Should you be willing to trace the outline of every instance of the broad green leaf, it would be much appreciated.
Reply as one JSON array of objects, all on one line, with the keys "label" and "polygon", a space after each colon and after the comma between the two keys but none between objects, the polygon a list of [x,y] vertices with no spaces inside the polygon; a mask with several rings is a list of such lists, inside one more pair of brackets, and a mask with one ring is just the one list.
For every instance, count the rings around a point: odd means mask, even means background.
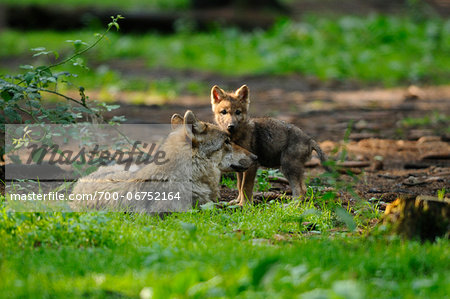
[{"label": "broad green leaf", "polygon": [[336,207],[335,210],[335,212],[338,217],[341,221],[345,223],[349,230],[354,231],[356,228],[356,224],[352,216],[346,210],[341,207]]},{"label": "broad green leaf", "polygon": [[1,96],[6,102],[11,100],[13,97],[8,90],[3,90],[0,94]]},{"label": "broad green leaf", "polygon": [[44,47],[39,47],[35,48],[32,48],[29,50],[37,52],[40,51],[44,51],[47,49]]},{"label": "broad green leaf", "polygon": [[24,76],[24,80],[25,80],[27,84],[30,84],[32,80],[33,80],[36,75],[36,73],[34,72],[29,72]]},{"label": "broad green leaf", "polygon": [[20,67],[21,69],[25,69],[30,70],[35,68],[31,65],[21,65]]}]

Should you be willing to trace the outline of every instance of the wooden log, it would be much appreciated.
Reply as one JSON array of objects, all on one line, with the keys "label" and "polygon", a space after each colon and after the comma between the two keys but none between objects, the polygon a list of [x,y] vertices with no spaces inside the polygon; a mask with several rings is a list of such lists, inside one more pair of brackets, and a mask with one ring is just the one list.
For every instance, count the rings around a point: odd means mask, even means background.
[{"label": "wooden log", "polygon": [[361,169],[357,168],[354,168],[345,167],[337,169],[337,172],[341,174],[348,174],[349,172],[353,174],[360,174],[362,173]]},{"label": "wooden log", "polygon": [[268,179],[271,182],[283,184],[289,185],[289,181],[286,179],[282,177],[269,176]]},{"label": "wooden log", "polygon": [[267,12],[263,10],[247,10],[251,13],[251,17],[237,9],[230,11],[230,13],[224,13],[220,10],[210,10],[206,11],[200,10],[178,11],[149,11],[145,10],[133,11],[124,11],[119,9],[90,7],[83,6],[74,8],[60,6],[42,5],[5,5],[0,8],[4,12],[5,18],[0,21],[0,25],[5,27],[16,28],[23,30],[49,29],[56,30],[73,30],[82,28],[94,24],[98,21],[103,24],[110,22],[110,16],[114,16],[120,14],[124,15],[126,19],[119,22],[120,24],[121,32],[140,32],[157,31],[163,33],[172,33],[177,31],[177,23],[180,19],[187,20],[196,25],[196,29],[201,30],[209,30],[213,24],[230,25],[235,26],[245,30],[252,30],[256,28],[268,29],[276,22],[276,15]]},{"label": "wooden log", "polygon": [[337,165],[342,167],[349,168],[361,168],[368,167],[371,165],[370,161],[344,161],[342,162],[338,162]]},{"label": "wooden log", "polygon": [[[282,198],[282,194],[274,192],[256,192],[252,195],[254,195],[254,200],[256,201],[260,201],[264,200],[267,201],[279,199],[281,196]],[[289,198],[289,197],[285,195],[284,198]]]},{"label": "wooden log", "polygon": [[429,153],[421,156],[420,159],[421,161],[426,160],[446,160],[450,159],[450,153],[448,152],[440,152],[436,153]]},{"label": "wooden log", "polygon": [[446,198],[441,200],[435,197],[427,196],[419,196],[415,198],[399,198],[387,206],[383,218],[383,223],[391,226],[393,232],[410,239],[416,239],[433,241],[438,237],[444,237],[449,238],[450,234],[450,199]]}]

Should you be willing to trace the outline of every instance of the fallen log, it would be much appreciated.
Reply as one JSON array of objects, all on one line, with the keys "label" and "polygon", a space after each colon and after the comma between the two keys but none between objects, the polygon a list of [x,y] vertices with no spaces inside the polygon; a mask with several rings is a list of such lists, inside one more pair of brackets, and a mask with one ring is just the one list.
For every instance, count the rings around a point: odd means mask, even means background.
[{"label": "fallen log", "polygon": [[286,179],[282,177],[269,176],[268,179],[271,182],[283,184],[285,184],[289,185],[289,181]]},{"label": "fallen log", "polygon": [[446,152],[442,152],[444,153],[431,153],[423,155],[420,158],[421,161],[428,160],[446,160],[450,159],[450,153]]},{"label": "fallen log", "polygon": [[361,174],[362,172],[360,168],[354,168],[345,167],[337,169],[337,172],[341,174]]},{"label": "fallen log", "polygon": [[433,241],[438,237],[444,237],[449,238],[450,234],[450,199],[446,198],[441,200],[435,197],[427,196],[419,196],[415,198],[398,198],[392,203],[387,206],[383,218],[383,223],[391,226],[393,232],[409,239],[416,239]]},{"label": "fallen log", "polygon": [[[58,30],[74,30],[84,28],[95,25],[98,21],[102,24],[110,22],[110,16],[114,16],[120,14],[124,15],[126,19],[120,22],[121,32],[146,32],[157,31],[163,33],[173,33],[177,31],[179,20],[186,20],[196,25],[196,29],[201,30],[209,30],[214,24],[229,25],[238,27],[244,30],[252,30],[256,28],[268,29],[275,23],[276,17],[280,15],[276,13],[267,12],[263,10],[248,10],[244,14],[241,10],[235,9],[227,10],[225,13],[223,9],[214,10],[162,11],[155,11],[142,9],[138,10],[130,10],[81,6],[75,7],[65,7],[61,5],[0,5],[0,17],[3,13],[4,17],[0,21],[0,26],[25,30],[47,29]],[[251,13],[251,17],[247,16]]]},{"label": "fallen log", "polygon": [[338,162],[337,165],[342,167],[349,168],[361,168],[368,167],[371,165],[370,161],[344,161],[342,162]]}]

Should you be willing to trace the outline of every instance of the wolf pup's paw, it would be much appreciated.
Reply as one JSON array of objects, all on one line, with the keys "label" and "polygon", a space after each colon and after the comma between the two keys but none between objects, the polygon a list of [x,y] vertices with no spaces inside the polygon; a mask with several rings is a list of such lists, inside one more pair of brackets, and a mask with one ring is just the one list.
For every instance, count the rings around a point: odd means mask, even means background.
[{"label": "wolf pup's paw", "polygon": [[238,205],[240,203],[240,199],[238,198],[235,199],[228,202],[228,205]]}]

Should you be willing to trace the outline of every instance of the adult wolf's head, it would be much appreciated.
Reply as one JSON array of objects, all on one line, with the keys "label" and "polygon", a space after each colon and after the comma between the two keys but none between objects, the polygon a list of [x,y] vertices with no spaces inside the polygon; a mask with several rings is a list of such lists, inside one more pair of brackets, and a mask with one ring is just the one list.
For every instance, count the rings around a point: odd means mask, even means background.
[{"label": "adult wolf's head", "polygon": [[232,133],[239,129],[240,126],[247,121],[248,110],[250,102],[249,97],[249,88],[245,85],[242,86],[234,92],[227,93],[216,85],[211,88],[211,99],[212,109],[214,113],[216,123],[220,126],[221,129]]},{"label": "adult wolf's head", "polygon": [[253,154],[241,147],[231,142],[229,134],[225,131],[221,130],[218,126],[198,120],[192,111],[188,110],[182,118],[180,114],[173,114],[171,122],[173,128],[177,130],[184,130],[185,137],[192,142],[193,155],[202,160],[209,162],[213,162],[217,168],[224,172],[245,171],[257,160],[257,156]]}]

